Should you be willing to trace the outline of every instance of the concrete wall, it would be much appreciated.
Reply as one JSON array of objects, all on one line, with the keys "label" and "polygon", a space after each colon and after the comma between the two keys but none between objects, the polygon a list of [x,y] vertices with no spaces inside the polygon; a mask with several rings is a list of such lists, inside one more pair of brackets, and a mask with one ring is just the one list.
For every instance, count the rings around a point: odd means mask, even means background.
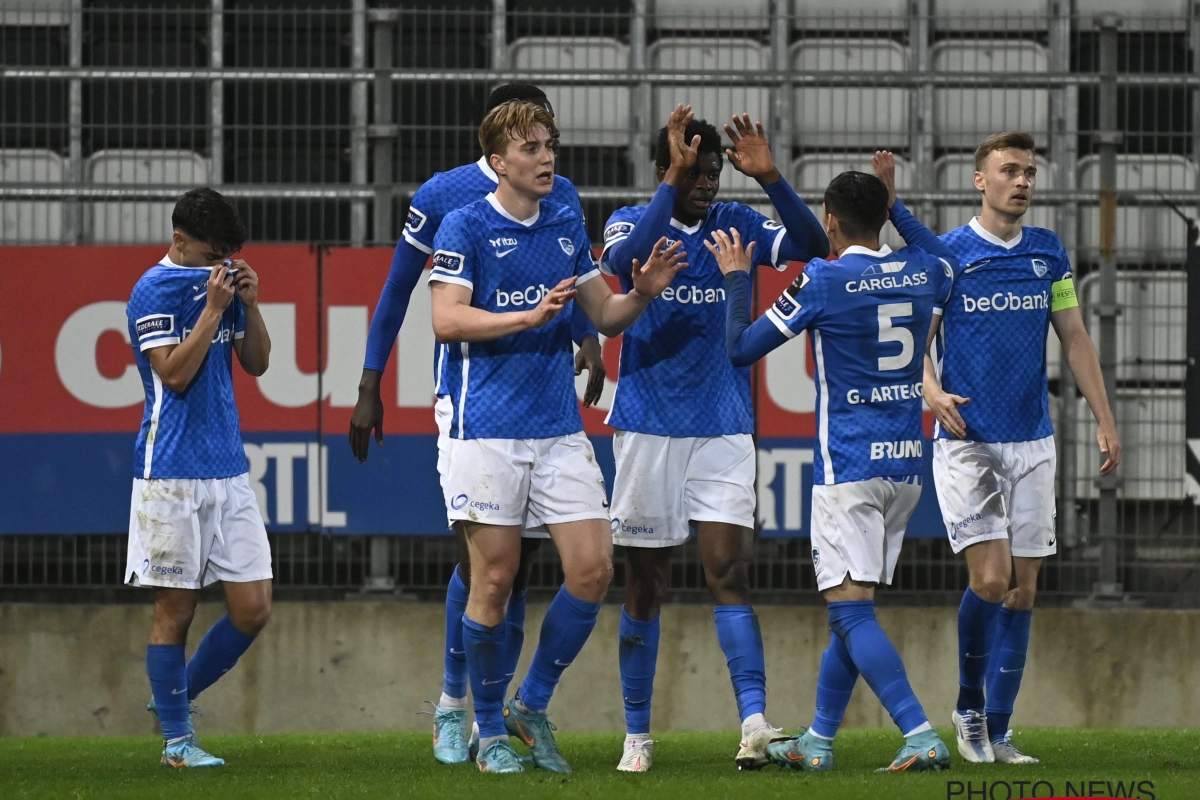
[{"label": "concrete wall", "polygon": [[[280,603],[268,628],[235,669],[201,697],[204,732],[257,732],[428,729],[431,718],[415,714],[441,693],[444,608],[430,603]],[[1090,611],[1046,610],[1034,613],[1031,651],[1013,723],[1022,726],[1200,726],[1200,613],[1167,611]],[[144,708],[150,694],[144,667],[145,643],[151,616],[150,606],[103,605],[87,606],[0,604],[0,735],[79,735],[152,733],[156,723]],[[664,608],[653,720],[653,730],[735,729],[738,722],[724,658],[716,640],[709,607],[684,605]],[[759,607],[768,667],[768,719],[790,728],[812,720],[817,668],[828,636],[823,608]],[[954,609],[881,609],[880,620],[901,653],[916,691],[936,725],[946,725],[957,691],[956,613]],[[590,642],[565,676],[551,708],[554,721],[565,731],[623,731],[617,656],[618,606],[606,606]],[[889,718],[861,680],[845,720],[848,726],[890,725]],[[223,611],[218,605],[201,606],[193,627],[192,646]],[[544,607],[529,608],[528,635],[520,676],[531,657]]]}]

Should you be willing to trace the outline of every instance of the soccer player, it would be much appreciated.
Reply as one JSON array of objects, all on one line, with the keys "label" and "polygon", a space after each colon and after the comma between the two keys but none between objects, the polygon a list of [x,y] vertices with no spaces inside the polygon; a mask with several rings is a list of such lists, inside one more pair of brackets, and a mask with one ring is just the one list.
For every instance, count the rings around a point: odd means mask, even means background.
[{"label": "soccer player", "polygon": [[678,106],[659,133],[655,155],[660,186],[648,205],[618,209],[607,222],[602,267],[630,287],[633,260],[644,256],[660,236],[682,242],[692,261],[681,282],[667,290],[624,335],[620,360],[620,377],[608,424],[613,425],[616,468],[612,507],[614,544],[626,547],[626,593],[619,634],[619,654],[627,730],[619,771],[644,772],[652,767],[653,741],[649,738],[652,694],[660,633],[659,613],[673,549],[687,541],[690,526],[696,529],[706,581],[713,597],[717,637],[726,656],[741,721],[742,740],[735,762],[742,768],[756,768],[767,764],[766,744],[779,733],[765,719],[765,663],[758,621],[748,601],[747,573],[753,547],[756,458],[749,369],[732,366],[724,348],[725,290],[720,270],[701,244],[713,230],[736,227],[757,245],[755,263],[782,269],[790,262],[828,254],[828,243],[820,224],[775,168],[762,126],[743,114],[725,128],[735,147],[724,151],[738,170],[758,180],[780,214],[783,226],[743,204],[716,202],[723,162],[722,139],[714,126],[695,119],[691,107]]},{"label": "soccer player", "polygon": [[[654,245],[644,268],[634,264],[629,292],[614,296],[593,261],[583,220],[574,208],[547,199],[553,188],[558,132],[545,107],[513,100],[490,111],[478,133],[487,161],[500,180],[494,193],[448,215],[436,235],[431,276],[433,327],[439,341],[449,344],[443,375],[452,409],[445,483],[449,518],[462,524],[474,573],[462,628],[480,740],[477,764],[482,772],[523,772],[508,737],[512,733],[530,747],[534,766],[557,772],[571,771],[555,742],[545,709],[564,669],[572,663],[592,630],[612,573],[610,525],[603,479],[583,430],[573,386],[568,325],[558,314],[572,298],[603,334],[614,337],[631,324],[684,266],[678,243],[664,250],[665,238]],[[566,580],[546,613],[532,665],[516,696],[504,705],[508,665],[505,615],[519,561],[521,528],[546,524],[560,554]]]},{"label": "soccer player", "polygon": [[[980,216],[939,238],[941,246],[958,258],[953,290],[943,317],[932,325],[930,339],[939,333],[939,364],[927,357],[924,382],[925,399],[937,418],[934,447],[934,482],[952,550],[965,553],[970,580],[959,609],[960,693],[952,716],[959,753],[969,762],[1038,763],[1012,745],[1009,723],[1025,665],[1038,573],[1043,559],[1055,553],[1055,448],[1049,410],[1045,356],[1048,327],[1053,326],[1061,342],[1063,357],[1098,423],[1097,442],[1106,459],[1099,472],[1106,475],[1120,464],[1121,446],[1097,357],[1079,311],[1066,250],[1053,231],[1021,225],[1035,189],[1037,169],[1032,136],[1006,131],[986,138],[976,151],[974,185],[983,198]],[[906,241],[934,252],[939,242],[896,200],[891,216]]]},{"label": "soccer player", "polygon": [[[404,317],[413,290],[433,250],[434,238],[447,213],[483,198],[497,188],[498,178],[483,156],[478,161],[432,177],[414,194],[402,239],[397,243],[392,264],[371,324],[358,399],[351,420],[350,439],[353,452],[360,462],[367,459],[371,433],[382,446],[384,409],[380,396],[380,380]],[[460,526],[455,525],[460,557],[447,589],[444,683],[441,697],[434,707],[433,749],[435,758],[442,763],[461,763],[468,760],[477,736],[475,730],[468,737],[466,723],[467,667],[463,648],[462,625],[471,578],[469,554]],[[508,612],[509,675],[515,673],[524,638],[526,590],[533,555],[547,533],[525,531],[521,559]],[[580,347],[575,362],[576,375],[587,368],[589,377],[583,401],[588,406],[598,401],[603,390],[605,375],[598,338],[586,316],[569,306],[572,337]],[[532,101],[554,114],[543,90],[530,84],[508,84],[497,87],[489,96],[485,114],[508,100]],[[439,430],[439,474],[444,478],[449,425],[450,402],[439,374],[435,412]],[[566,177],[557,176],[549,199],[583,212],[576,189]],[[443,345],[438,345],[438,364],[443,363]]]},{"label": "soccer player", "polygon": [[[232,354],[249,374],[259,376],[267,370],[271,343],[258,306],[259,277],[246,262],[228,260],[242,247],[247,233],[232,203],[212,189],[189,190],[178,202],[172,214],[173,238],[166,256],[137,281],[127,307],[129,333],[146,396],[144,416],[136,444],[126,575],[128,585],[156,587],[153,624],[146,653],[147,670],[164,739],[162,764],[178,768],[220,766],[224,761],[202,750],[196,740],[188,704],[235,665],[270,618],[272,597],[271,554],[261,513],[250,484],[232,383]],[[201,588],[222,580],[228,611],[205,635],[190,661],[185,662],[185,643]]]},{"label": "soccer player", "polygon": [[818,678],[816,719],[803,736],[767,745],[771,760],[783,766],[815,772],[833,769],[833,739],[860,673],[906,738],[888,771],[942,770],[949,767],[949,752],[930,724],[909,683],[900,656],[877,621],[873,602],[876,585],[890,585],[908,521],[921,496],[923,359],[916,346],[926,341],[931,320],[950,290],[951,264],[912,246],[895,253],[879,243],[879,231],[887,219],[888,189],[878,177],[847,171],[832,180],[824,195],[824,225],[837,260],[813,259],[766,313],[751,324],[751,265],[755,243],[744,251],[738,230],[716,232],[708,249],[715,254],[726,281],[729,355],[735,365],[746,367],[807,329],[816,366],[818,449],[814,456],[811,519],[812,553],[818,588],[827,602],[831,635]]}]

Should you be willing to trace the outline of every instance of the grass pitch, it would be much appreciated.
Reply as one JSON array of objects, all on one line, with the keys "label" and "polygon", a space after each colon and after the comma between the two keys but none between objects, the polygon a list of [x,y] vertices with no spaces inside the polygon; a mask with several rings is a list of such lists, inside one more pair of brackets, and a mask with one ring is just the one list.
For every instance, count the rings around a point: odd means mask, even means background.
[{"label": "grass pitch", "polygon": [[[641,776],[615,772],[623,738],[618,735],[559,735],[560,746],[576,772],[566,777],[533,770],[518,776],[481,776],[472,765],[444,766],[433,761],[427,734],[324,734],[204,736],[204,746],[230,763],[220,769],[175,771],[158,766],[160,741],[152,737],[0,739],[0,798],[66,798],[77,800],[92,798],[213,798],[217,800],[292,798],[384,798],[545,797],[766,800],[770,798],[901,800],[1005,800],[1022,797],[1140,797],[1144,800],[1187,800],[1200,797],[1200,731],[1162,730],[1117,731],[1030,729],[1016,738],[1021,748],[1042,758],[1042,765],[1021,768],[965,764],[953,754],[953,768],[945,773],[887,775],[872,771],[888,763],[902,741],[895,731],[849,730],[838,735],[836,771],[818,775],[767,768],[760,772],[738,772],[733,763],[737,734],[666,734],[656,744],[654,770]],[[942,730],[942,738],[952,743],[952,731]]]}]

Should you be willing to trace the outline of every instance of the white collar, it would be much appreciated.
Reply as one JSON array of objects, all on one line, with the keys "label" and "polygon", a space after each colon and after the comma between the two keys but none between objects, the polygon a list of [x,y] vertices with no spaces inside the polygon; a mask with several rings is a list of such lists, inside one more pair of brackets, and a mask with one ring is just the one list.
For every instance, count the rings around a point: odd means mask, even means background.
[{"label": "white collar", "polygon": [[673,217],[670,219],[670,225],[690,235],[697,233],[701,229],[707,218],[707,214],[706,216],[690,227],[685,225],[681,222]]},{"label": "white collar", "polygon": [[498,176],[490,166],[486,156],[481,156],[476,164],[486,177],[494,183],[498,184]]},{"label": "white collar", "polygon": [[864,246],[854,245],[847,247],[841,254],[842,257],[855,254],[873,257],[883,257],[892,254],[892,250],[887,244],[883,244],[880,250],[874,251]]},{"label": "white collar", "polygon": [[997,245],[1006,249],[1011,249],[1017,246],[1022,241],[1023,235],[1023,227],[1013,239],[1006,241],[1001,239],[985,229],[980,223],[978,217],[972,217],[969,224],[972,230],[981,238],[990,243]]},{"label": "white collar", "polygon": [[184,269],[196,269],[208,271],[211,271],[211,267],[189,267],[175,263],[170,259],[169,252],[160,260],[159,265],[168,267]]},{"label": "white collar", "polygon": [[507,219],[522,225],[526,227],[530,227],[536,223],[540,215],[540,202],[538,209],[533,216],[525,220],[518,219],[507,211],[501,204],[494,192],[487,195],[486,199],[495,211]]}]

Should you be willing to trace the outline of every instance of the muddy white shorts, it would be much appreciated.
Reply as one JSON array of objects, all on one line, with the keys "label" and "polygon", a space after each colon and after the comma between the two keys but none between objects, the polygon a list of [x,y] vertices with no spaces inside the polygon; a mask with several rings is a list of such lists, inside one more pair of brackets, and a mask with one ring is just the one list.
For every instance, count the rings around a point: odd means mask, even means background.
[{"label": "muddy white shorts", "polygon": [[811,534],[812,554],[819,590],[823,591],[841,585],[847,576],[856,581],[890,585],[903,541],[907,524],[920,499],[922,489],[919,476],[906,478],[873,478],[861,481],[813,486],[811,504]]},{"label": "muddy white shorts", "polygon": [[723,522],[750,528],[754,528],[756,467],[757,459],[752,437],[746,434],[705,437],[667,437],[618,429],[614,435],[613,444],[616,467],[612,503],[614,545],[652,548],[683,544],[690,536],[689,521]]},{"label": "muddy white shorts", "polygon": [[[437,442],[438,448],[437,468],[444,496],[444,502],[448,517],[448,524],[452,525],[455,518],[450,516],[452,495],[448,493],[446,478],[449,461],[449,433],[453,411],[452,401],[449,395],[442,395],[437,398],[434,409],[439,434]],[[544,525],[540,525],[532,521],[527,521],[527,526],[522,529],[522,538],[535,538],[550,539],[549,534]]]},{"label": "muddy white shorts", "polygon": [[1006,443],[992,443],[947,439],[934,440],[933,468],[937,494],[952,548],[957,553],[977,542],[1010,537],[1012,555],[1019,557],[1045,557],[1056,553],[1055,524],[1056,513],[1055,494],[1056,453],[1053,436],[1037,440]]},{"label": "muddy white shorts", "polygon": [[443,480],[448,498],[448,514],[451,521],[463,520],[490,525],[536,527],[588,519],[610,520],[604,481],[590,441],[582,431],[563,436],[533,439],[449,439],[447,470]]},{"label": "muddy white shorts", "polygon": [[261,513],[247,474],[219,479],[134,479],[133,485],[125,583],[135,586],[198,589],[218,581],[247,582],[272,578],[271,553]]}]

